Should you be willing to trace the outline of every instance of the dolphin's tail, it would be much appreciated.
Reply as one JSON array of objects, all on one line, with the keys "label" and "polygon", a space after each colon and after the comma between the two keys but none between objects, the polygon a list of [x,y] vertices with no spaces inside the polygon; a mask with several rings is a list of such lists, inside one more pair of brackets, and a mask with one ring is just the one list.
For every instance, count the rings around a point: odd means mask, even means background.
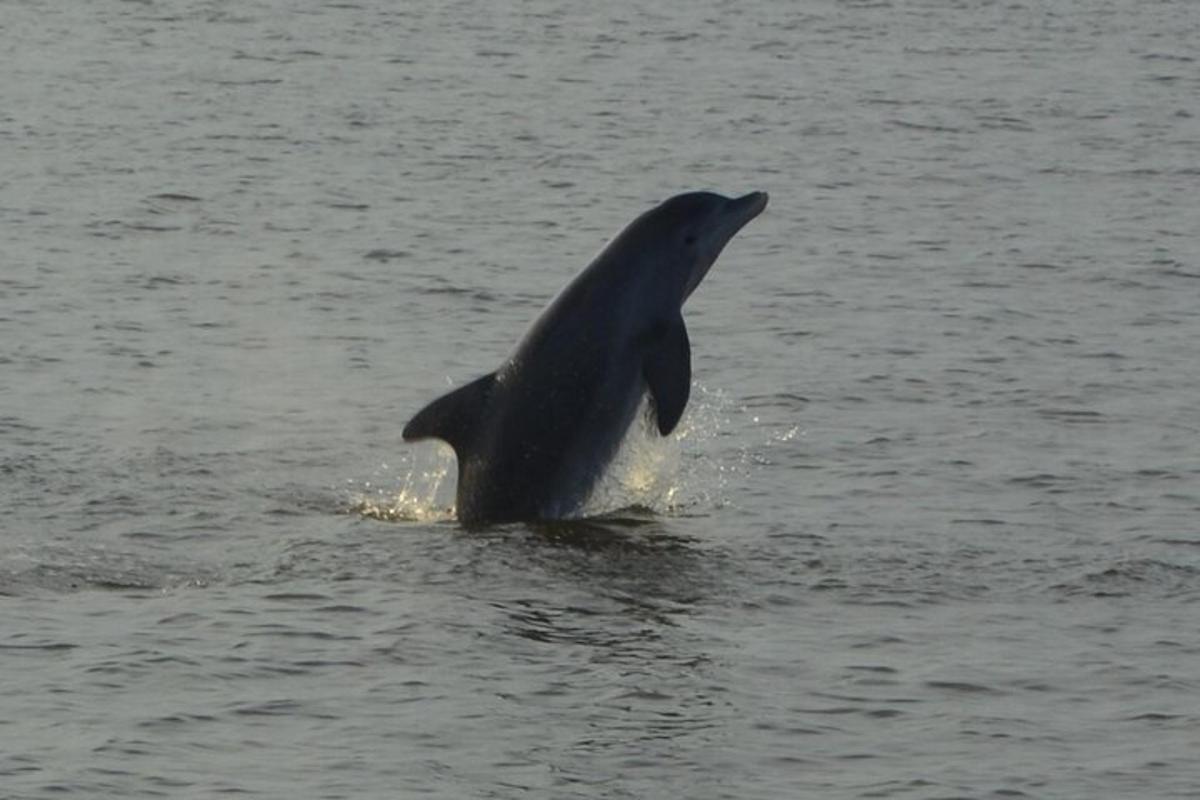
[{"label": "dolphin's tail", "polygon": [[402,434],[406,442],[428,438],[438,438],[451,445],[460,459],[476,437],[478,425],[495,382],[495,373],[490,373],[433,401],[413,417],[404,428]]}]

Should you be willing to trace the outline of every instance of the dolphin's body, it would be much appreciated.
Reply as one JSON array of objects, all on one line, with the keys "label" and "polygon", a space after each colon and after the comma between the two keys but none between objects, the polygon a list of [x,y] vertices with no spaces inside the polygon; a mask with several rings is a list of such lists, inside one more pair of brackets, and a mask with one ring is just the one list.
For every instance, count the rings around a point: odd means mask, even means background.
[{"label": "dolphin's body", "polygon": [[463,524],[553,519],[576,515],[619,447],[645,394],[648,390],[658,430],[665,436],[675,428],[687,403],[691,383],[690,346],[681,314],[682,304],[701,281],[728,241],[767,206],[767,194],[757,192],[733,200],[707,191],[675,196],[634,220],[549,305],[524,336],[511,356],[496,370],[437,399],[415,415],[402,432],[406,441],[438,437],[454,447],[458,463],[457,516]]}]

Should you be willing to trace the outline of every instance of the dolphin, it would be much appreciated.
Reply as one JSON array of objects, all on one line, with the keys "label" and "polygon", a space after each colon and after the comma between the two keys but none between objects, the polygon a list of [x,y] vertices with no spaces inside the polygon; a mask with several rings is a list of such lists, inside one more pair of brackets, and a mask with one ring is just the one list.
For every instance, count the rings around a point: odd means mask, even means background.
[{"label": "dolphin", "polygon": [[707,191],[675,195],[634,220],[548,304],[501,367],[431,402],[408,422],[402,434],[406,442],[437,437],[452,446],[457,458],[456,514],[463,525],[560,519],[578,515],[595,484],[616,453],[647,391],[656,428],[663,437],[673,432],[685,409],[691,384],[691,352],[681,308],[733,236],[767,206],[768,194],[756,192],[732,199]]}]

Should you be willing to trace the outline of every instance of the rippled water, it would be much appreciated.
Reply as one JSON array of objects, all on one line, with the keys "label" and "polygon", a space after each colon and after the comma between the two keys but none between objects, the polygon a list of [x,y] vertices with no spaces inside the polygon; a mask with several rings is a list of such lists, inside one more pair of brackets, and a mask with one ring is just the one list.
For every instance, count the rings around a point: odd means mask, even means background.
[{"label": "rippled water", "polygon": [[[1193,797],[1200,782],[1200,454],[1200,307],[1198,14],[1191,2],[716,2],[634,5],[212,2],[62,3],[28,1],[0,8],[5,61],[0,110],[0,442],[0,796],[15,798],[142,796],[613,798],[1004,798]],[[454,472],[444,451],[401,443],[401,425],[432,396],[495,367],[547,300],[633,216],[679,190],[770,191],[772,206],[734,241],[686,307],[696,384],[681,436],[663,443],[635,434],[596,507],[636,506],[587,522],[463,532],[448,518]]]}]

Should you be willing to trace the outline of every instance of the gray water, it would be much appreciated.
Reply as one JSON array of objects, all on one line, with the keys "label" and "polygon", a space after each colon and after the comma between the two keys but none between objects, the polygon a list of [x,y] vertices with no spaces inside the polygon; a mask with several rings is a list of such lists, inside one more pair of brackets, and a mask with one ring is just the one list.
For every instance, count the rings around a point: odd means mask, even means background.
[{"label": "gray water", "polygon": [[[923,2],[393,3],[5,0],[0,14],[0,797],[539,798],[1170,798],[1200,793],[1200,621],[1200,239],[1200,10],[1191,1]],[[672,193],[770,191],[772,205],[735,240],[686,306],[696,385],[679,437],[657,443],[637,429],[586,522],[465,532],[452,521],[453,462],[433,445],[403,445],[399,429],[429,399],[496,366],[547,301],[629,220]]]}]

